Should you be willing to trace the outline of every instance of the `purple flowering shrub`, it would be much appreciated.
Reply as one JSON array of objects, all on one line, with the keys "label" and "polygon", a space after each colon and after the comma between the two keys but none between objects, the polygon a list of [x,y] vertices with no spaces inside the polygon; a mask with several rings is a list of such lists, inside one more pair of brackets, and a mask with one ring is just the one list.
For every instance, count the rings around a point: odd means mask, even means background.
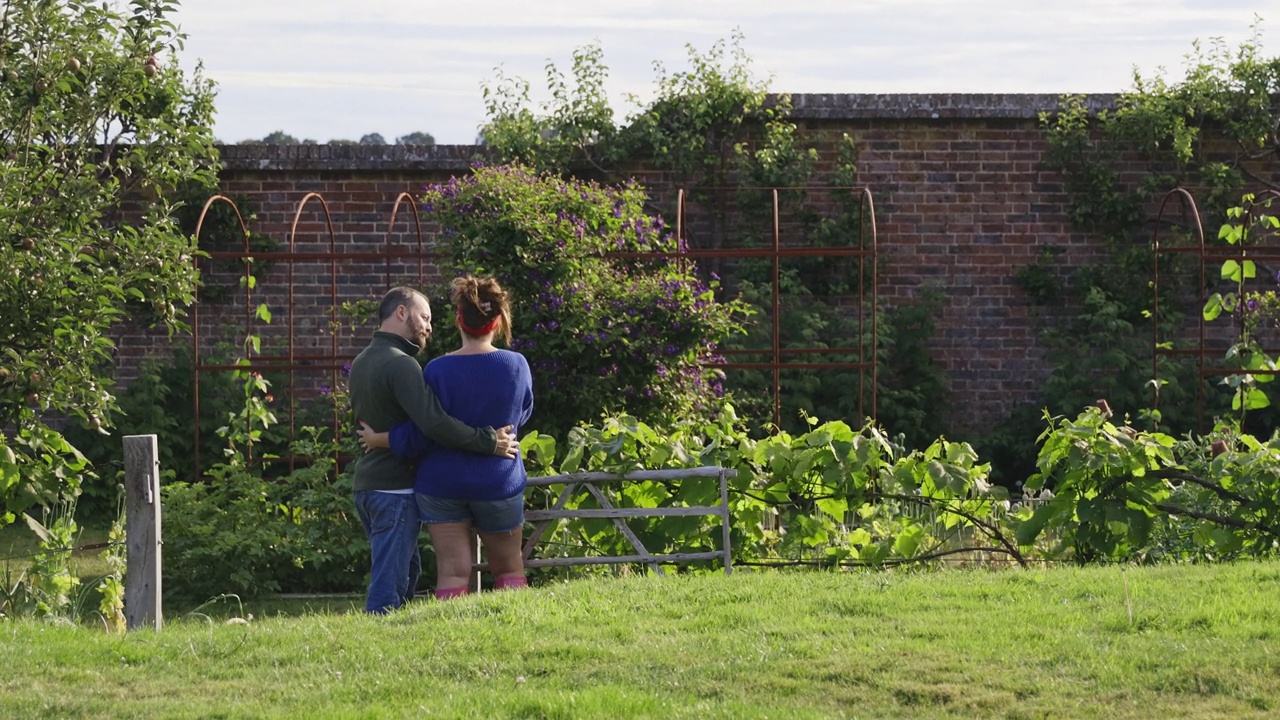
[{"label": "purple flowering shrub", "polygon": [[728,335],[741,332],[746,306],[738,302],[717,302],[713,289],[698,278],[692,261],[677,257],[678,241],[661,220],[644,211],[645,193],[638,185],[609,186],[536,174],[518,165],[477,167],[471,176],[426,188],[423,210],[442,226],[445,244],[457,271],[496,276],[513,297],[513,349],[527,356],[534,376],[536,405],[531,427],[557,435],[582,421],[595,421],[602,413],[628,413],[655,424],[710,415],[719,407],[723,392],[716,348]]}]

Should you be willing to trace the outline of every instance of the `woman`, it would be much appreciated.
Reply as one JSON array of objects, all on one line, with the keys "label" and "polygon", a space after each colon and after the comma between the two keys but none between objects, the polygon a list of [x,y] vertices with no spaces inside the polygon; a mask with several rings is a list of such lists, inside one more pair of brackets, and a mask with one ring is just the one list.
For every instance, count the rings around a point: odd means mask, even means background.
[{"label": "woman", "polygon": [[[384,433],[373,433],[366,424],[358,433],[366,447],[390,447],[395,454],[408,458],[421,458],[414,487],[420,516],[427,525],[436,554],[437,573],[436,598],[447,599],[467,594],[472,562],[470,538],[474,528],[484,543],[497,590],[526,586],[521,547],[524,493],[527,478],[522,461],[455,450],[431,443],[408,421]],[[533,410],[533,395],[529,365],[521,354],[493,346],[495,336],[510,344],[511,322],[509,296],[494,279],[465,276],[453,280],[450,293],[462,339],[461,348],[428,363],[423,376],[438,397],[445,412],[462,422],[478,426],[525,425]]]}]

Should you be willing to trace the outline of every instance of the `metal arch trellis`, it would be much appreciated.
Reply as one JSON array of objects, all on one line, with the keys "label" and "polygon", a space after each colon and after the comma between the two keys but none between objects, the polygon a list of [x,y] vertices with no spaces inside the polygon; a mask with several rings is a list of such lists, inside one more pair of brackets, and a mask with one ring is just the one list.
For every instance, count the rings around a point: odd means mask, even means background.
[{"label": "metal arch trellis", "polygon": [[[1160,386],[1160,362],[1162,357],[1194,357],[1197,370],[1197,424],[1203,416],[1204,406],[1203,380],[1204,366],[1205,328],[1202,314],[1198,323],[1197,347],[1193,349],[1179,349],[1163,342],[1160,337],[1160,299],[1161,281],[1160,262],[1162,253],[1179,254],[1195,253],[1198,258],[1198,286],[1202,295],[1205,291],[1205,241],[1202,223],[1197,204],[1191,194],[1183,188],[1175,188],[1164,195],[1159,206],[1153,238],[1153,249],[1152,370],[1153,408],[1159,408]],[[1165,223],[1165,214],[1173,199],[1179,200],[1183,214],[1184,224],[1193,227],[1196,234],[1196,244],[1192,246],[1161,247],[1161,229]]]},{"label": "metal arch trellis", "polygon": [[[289,378],[289,436],[291,443],[295,439],[296,401],[296,373],[301,370],[327,370],[330,375],[330,386],[336,388],[338,374],[344,363],[352,358],[338,353],[338,332],[331,333],[329,354],[300,355],[296,350],[295,285],[294,264],[299,261],[329,262],[330,298],[330,314],[335,316],[339,308],[338,278],[340,261],[383,260],[386,285],[391,283],[393,263],[398,260],[417,260],[419,285],[425,282],[426,260],[438,258],[439,254],[425,252],[424,232],[417,213],[411,214],[417,241],[414,250],[397,250],[393,242],[396,218],[404,200],[415,202],[411,193],[401,192],[395,199],[388,222],[382,251],[339,251],[331,211],[322,193],[310,192],[297,202],[287,241],[287,251],[251,252],[250,234],[241,212],[234,200],[224,195],[215,195],[206,202],[197,222],[195,236],[198,244],[205,219],[211,206],[224,201],[234,209],[244,240],[243,251],[214,251],[205,254],[212,260],[227,259],[244,262],[244,338],[250,336],[254,315],[251,264],[254,260],[281,261],[288,265],[287,284],[287,353],[283,355],[262,354],[239,364],[210,364],[201,361],[201,337],[200,302],[193,304],[192,327],[194,406],[193,411],[194,478],[202,477],[200,450],[199,401],[200,375],[206,372],[251,371],[287,371]],[[305,206],[313,200],[319,201],[330,243],[327,252],[300,252],[296,250],[298,229]],[[341,421],[335,404],[332,420],[334,434],[340,431]],[[299,458],[283,458],[293,470]],[[194,264],[199,271],[199,257]]]},{"label": "metal arch trellis", "polygon": [[[1192,357],[1196,367],[1197,429],[1203,433],[1206,402],[1203,381],[1212,377],[1239,374],[1241,370],[1208,366],[1206,358],[1210,351],[1207,345],[1207,322],[1201,309],[1210,296],[1208,263],[1234,260],[1242,265],[1247,259],[1256,263],[1273,262],[1280,263],[1280,249],[1261,246],[1246,247],[1243,242],[1233,246],[1210,246],[1206,242],[1201,215],[1194,197],[1185,188],[1174,188],[1163,196],[1160,203],[1153,235],[1153,307],[1152,311],[1153,381],[1153,407],[1158,408],[1161,358]],[[1162,254],[1175,255],[1193,254],[1198,260],[1198,278],[1196,346],[1192,348],[1179,348],[1160,338],[1161,282],[1160,262]],[[1182,226],[1190,228],[1196,237],[1194,245],[1161,245],[1161,229],[1173,223],[1166,221],[1166,213],[1175,200],[1182,213]],[[1264,199],[1268,207],[1273,200],[1280,200],[1280,192],[1268,189],[1258,194],[1255,200]],[[1280,371],[1250,368],[1249,374],[1276,375]],[[1269,353],[1276,353],[1280,348],[1263,347]],[[1243,222],[1248,223],[1251,212],[1248,208]]]},{"label": "metal arch trellis", "polygon": [[[822,189],[851,193],[857,200],[862,219],[855,246],[814,247],[783,244],[780,220],[779,191],[811,189],[807,188],[761,188],[771,193],[771,241],[769,247],[718,249],[688,249],[685,239],[686,190],[677,191],[676,257],[690,259],[761,257],[772,260],[771,348],[722,350],[727,360],[716,366],[728,370],[764,370],[770,372],[774,425],[780,427],[782,371],[791,370],[856,370],[860,375],[859,412],[863,417],[876,417],[878,371],[875,350],[878,339],[878,253],[874,203],[868,187],[827,188]],[[204,204],[194,233],[198,243],[210,207],[219,202],[232,206],[245,242],[241,251],[212,251],[204,254],[211,260],[227,259],[244,262],[244,306],[241,343],[252,334],[255,317],[251,262],[276,261],[287,264],[287,351],[283,354],[259,353],[237,364],[203,362],[201,353],[203,326],[199,301],[192,308],[194,477],[202,477],[200,449],[200,378],[204,372],[261,371],[287,372],[289,377],[289,440],[295,439],[297,371],[329,371],[332,387],[336,387],[341,366],[355,356],[340,353],[337,331],[331,334],[329,353],[300,354],[296,349],[295,285],[294,264],[300,262],[328,262],[330,314],[339,310],[339,268],[341,262],[383,260],[385,286],[391,286],[395,261],[416,262],[418,284],[425,284],[428,263],[438,264],[443,253],[427,250],[421,218],[415,208],[410,214],[417,247],[405,249],[394,244],[394,230],[403,204],[417,202],[408,191],[396,194],[386,226],[386,238],[380,251],[339,250],[330,205],[321,193],[308,192],[297,202],[284,251],[253,252],[250,247],[250,233],[238,205],[227,195],[214,195]],[[781,261],[791,257],[844,257],[859,259],[857,347],[781,347]],[[306,206],[314,200],[319,203],[328,237],[328,251],[298,251],[298,229]],[[857,356],[852,362],[807,360],[822,355]],[[341,431],[342,422],[335,404],[332,421],[335,434]],[[673,255],[669,253],[612,253],[619,257]],[[281,458],[293,469],[299,458]],[[749,359],[764,354],[767,360]],[[199,272],[201,259],[193,260]],[[870,344],[864,340],[869,329]]]},{"label": "metal arch trellis", "polygon": [[[768,354],[768,361],[731,360],[720,366],[726,369],[744,369],[766,370],[771,373],[771,390],[774,427],[781,427],[781,374],[783,370],[857,370],[860,378],[859,419],[877,416],[878,373],[875,353],[878,342],[878,249],[874,203],[869,187],[820,187],[825,190],[849,192],[858,199],[862,220],[856,245],[823,247],[783,245],[781,232],[779,191],[806,191],[817,188],[797,186],[764,188],[770,192],[771,212],[770,246],[766,248],[686,249],[686,190],[680,189],[677,195],[677,240],[681,255],[692,259],[713,258],[766,257],[771,258],[771,346],[768,350],[734,349],[720,351],[727,356],[740,358]],[[858,347],[801,347],[783,348],[781,344],[781,260],[792,257],[843,257],[859,258],[858,307]],[[788,362],[790,356],[853,355],[859,359],[852,362]],[[869,375],[870,413],[865,405]],[[869,344],[862,341],[869,325],[871,335]],[[870,263],[870,273],[862,272],[866,263]],[[869,306],[871,315],[868,322],[866,310]],[[711,190],[738,188],[707,188]]]}]

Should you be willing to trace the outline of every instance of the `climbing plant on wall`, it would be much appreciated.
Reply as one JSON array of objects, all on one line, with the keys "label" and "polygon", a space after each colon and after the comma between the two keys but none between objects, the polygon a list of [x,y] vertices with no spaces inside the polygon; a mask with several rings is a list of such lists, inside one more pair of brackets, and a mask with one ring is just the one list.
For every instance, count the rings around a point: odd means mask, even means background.
[{"label": "climbing plant on wall", "polygon": [[[1041,333],[1054,369],[1035,408],[1024,408],[988,438],[986,444],[1018,449],[1006,464],[1024,478],[1032,464],[1034,432],[1026,421],[1046,406],[1053,415],[1067,414],[1104,396],[1117,411],[1134,415],[1135,422],[1175,433],[1190,429],[1196,422],[1197,373],[1189,365],[1165,364],[1159,385],[1158,412],[1153,413],[1151,285],[1156,198],[1176,186],[1192,187],[1211,243],[1228,207],[1238,204],[1244,187],[1276,188],[1275,179],[1265,160],[1280,150],[1280,109],[1271,100],[1280,82],[1280,58],[1264,57],[1259,25],[1249,40],[1234,49],[1220,40],[1192,45],[1181,79],[1135,74],[1132,89],[1120,96],[1112,110],[1091,113],[1081,96],[1063,97],[1061,110],[1041,116],[1048,143],[1046,166],[1061,173],[1073,225],[1100,241],[1103,251],[1095,261],[1064,275],[1052,254],[1019,271],[1018,278],[1040,311]],[[1185,336],[1186,323],[1198,314],[1193,259],[1161,255],[1162,297],[1186,299],[1181,303],[1161,303],[1161,338]],[[1209,390],[1210,413],[1228,408],[1230,394]],[[1190,228],[1164,227],[1162,231],[1171,241]]]},{"label": "climbing plant on wall", "polygon": [[[577,49],[569,75],[549,64],[547,75],[548,100],[536,107],[530,99],[530,83],[500,74],[484,91],[489,119],[482,132],[491,161],[518,161],[540,172],[583,175],[621,183],[639,167],[656,168],[707,210],[692,244],[696,249],[764,246],[767,242],[773,199],[760,188],[800,188],[824,185],[847,187],[856,184],[856,143],[846,136],[838,142],[828,175],[818,178],[818,137],[803,142],[791,117],[790,96],[769,94],[767,84],[752,73],[742,34],[736,33],[702,53],[690,46],[687,69],[671,71],[659,63],[652,98],[620,123],[606,96],[607,70],[599,44]],[[789,261],[781,279],[789,295],[803,301],[789,308],[782,345],[845,347],[869,342],[855,315],[879,310],[846,301],[867,265],[829,256]],[[897,396],[880,419],[892,430],[919,428],[918,418],[935,413],[943,401],[943,385],[927,353],[913,352],[923,345],[909,336],[930,332],[931,324],[906,320],[895,324],[889,312],[877,354],[903,371],[895,376],[900,386],[880,388]],[[871,387],[846,373],[786,371],[783,425],[798,430],[804,427],[800,411],[819,412],[861,425],[858,413]],[[859,204],[840,199],[831,215],[820,216],[808,210],[806,190],[780,190],[781,212],[795,218],[799,231],[812,245],[855,246],[865,239],[867,218]],[[741,298],[758,308],[757,318],[769,318],[771,272],[769,259],[708,260],[700,269],[705,279],[720,278],[721,292]],[[738,397],[743,412],[759,422],[772,421],[768,373],[747,372],[731,375],[726,384]],[[767,330],[755,327],[749,335],[730,340],[729,348],[770,347]],[[646,209],[673,216],[674,206],[658,207],[651,200]]]}]

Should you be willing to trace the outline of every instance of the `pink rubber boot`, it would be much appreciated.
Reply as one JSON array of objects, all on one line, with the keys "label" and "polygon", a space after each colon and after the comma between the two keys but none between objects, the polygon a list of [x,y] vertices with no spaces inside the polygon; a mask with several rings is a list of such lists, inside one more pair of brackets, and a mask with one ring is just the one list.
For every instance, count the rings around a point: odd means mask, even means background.
[{"label": "pink rubber boot", "polygon": [[497,578],[495,582],[495,590],[499,591],[504,590],[526,588],[527,582],[526,577],[522,574],[517,575],[514,574],[510,575],[504,575]]},{"label": "pink rubber boot", "polygon": [[434,595],[437,600],[447,600],[456,598],[468,594],[468,586],[463,586],[448,588],[442,588],[435,590]]}]

